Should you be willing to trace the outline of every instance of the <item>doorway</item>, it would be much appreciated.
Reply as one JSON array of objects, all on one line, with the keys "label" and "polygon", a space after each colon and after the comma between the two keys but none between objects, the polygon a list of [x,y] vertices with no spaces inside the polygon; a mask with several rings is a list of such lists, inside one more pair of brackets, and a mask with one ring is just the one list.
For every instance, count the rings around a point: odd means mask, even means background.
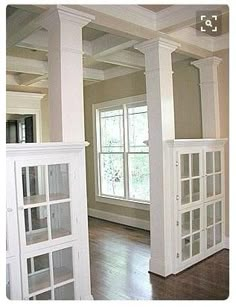
[{"label": "doorway", "polygon": [[29,114],[7,114],[6,119],[6,143],[32,143],[36,142],[36,124],[35,115]]}]

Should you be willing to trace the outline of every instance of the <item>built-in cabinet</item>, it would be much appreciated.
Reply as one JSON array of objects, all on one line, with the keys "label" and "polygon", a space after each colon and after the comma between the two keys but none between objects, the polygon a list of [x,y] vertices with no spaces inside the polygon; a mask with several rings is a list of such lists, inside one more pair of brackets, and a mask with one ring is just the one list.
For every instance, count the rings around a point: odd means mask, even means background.
[{"label": "built-in cabinet", "polygon": [[173,249],[173,272],[177,273],[223,248],[224,248],[224,183],[224,140],[176,140],[167,142],[172,163],[170,178],[171,180],[172,192],[173,224],[174,222],[173,235],[174,240]]},{"label": "built-in cabinet", "polygon": [[[7,217],[7,245],[10,251],[10,255],[7,259],[7,292],[9,297],[13,299],[38,300],[64,300],[91,299],[88,242],[87,207],[86,198],[84,152],[85,144],[63,144],[52,143],[48,144],[24,144],[7,146],[7,155],[8,187],[7,196],[8,200]],[[18,261],[19,279],[11,281],[11,272],[16,266]],[[16,296],[14,288],[20,289]],[[14,261],[10,261],[11,256]]]}]

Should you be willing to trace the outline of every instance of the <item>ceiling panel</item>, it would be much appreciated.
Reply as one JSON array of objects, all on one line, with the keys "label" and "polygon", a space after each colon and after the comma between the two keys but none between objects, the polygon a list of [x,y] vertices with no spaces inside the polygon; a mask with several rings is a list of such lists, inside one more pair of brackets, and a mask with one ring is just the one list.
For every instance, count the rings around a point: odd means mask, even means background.
[{"label": "ceiling panel", "polygon": [[94,29],[88,27],[84,27],[82,30],[82,34],[83,40],[91,41],[100,37],[106,34],[105,32]]}]

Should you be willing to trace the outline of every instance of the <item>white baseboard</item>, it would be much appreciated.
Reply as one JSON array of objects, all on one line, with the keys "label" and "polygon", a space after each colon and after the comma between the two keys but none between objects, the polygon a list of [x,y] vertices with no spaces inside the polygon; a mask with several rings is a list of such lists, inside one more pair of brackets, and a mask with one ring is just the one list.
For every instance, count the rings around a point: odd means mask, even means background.
[{"label": "white baseboard", "polygon": [[229,237],[226,237],[225,235],[224,244],[224,248],[229,249]]},{"label": "white baseboard", "polygon": [[150,222],[148,221],[143,220],[131,217],[129,217],[117,214],[104,211],[91,208],[88,208],[88,212],[89,216],[102,219],[105,220],[129,226],[146,230],[150,230]]}]

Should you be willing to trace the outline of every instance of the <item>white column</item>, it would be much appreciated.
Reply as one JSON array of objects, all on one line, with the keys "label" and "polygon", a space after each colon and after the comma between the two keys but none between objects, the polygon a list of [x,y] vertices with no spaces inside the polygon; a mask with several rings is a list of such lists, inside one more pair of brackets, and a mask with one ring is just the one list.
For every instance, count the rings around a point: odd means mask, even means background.
[{"label": "white column", "polygon": [[172,72],[172,65],[171,54],[180,45],[169,40],[159,38],[143,42],[134,47],[145,54],[146,89],[147,95],[148,114],[149,126],[149,141],[150,163],[150,218],[151,240],[151,248],[150,271],[163,276],[167,276],[172,273],[172,239],[172,218],[173,214],[170,195],[170,174],[168,171],[170,166],[170,162],[166,148],[165,141],[175,138],[174,109]]},{"label": "white column", "polygon": [[50,141],[78,142],[84,140],[84,112],[83,89],[82,36],[82,28],[91,21],[94,17],[79,11],[61,6],[55,6],[43,15],[42,14],[41,25],[48,30],[48,59],[49,103],[49,115],[50,137]]},{"label": "white column", "polygon": [[218,82],[218,76],[217,69],[222,60],[219,58],[214,56],[209,58],[201,59],[191,63],[198,68],[200,72],[200,81],[201,97],[202,119],[202,128],[203,138],[220,138],[220,122],[219,105]]}]

